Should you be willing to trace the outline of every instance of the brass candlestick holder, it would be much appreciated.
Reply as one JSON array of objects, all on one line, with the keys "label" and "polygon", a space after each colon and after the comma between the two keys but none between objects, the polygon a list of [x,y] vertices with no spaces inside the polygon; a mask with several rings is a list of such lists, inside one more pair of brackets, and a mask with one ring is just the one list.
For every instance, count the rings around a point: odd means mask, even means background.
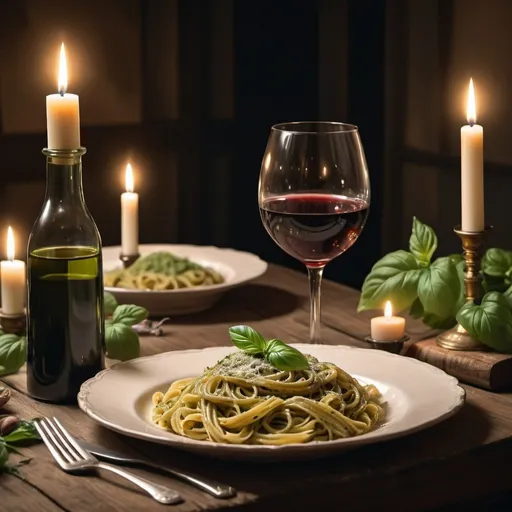
[{"label": "brass candlestick holder", "polygon": [[140,254],[128,255],[126,255],[120,254],[120,259],[122,263],[124,268],[127,268],[131,266],[140,256]]},{"label": "brass candlestick holder", "polygon": [[[482,231],[478,232],[470,232],[461,230],[459,225],[453,231],[462,239],[463,254],[465,263],[464,274],[465,293],[467,301],[479,303],[484,294],[480,272],[485,235],[493,227],[489,226]],[[436,340],[437,344],[446,349],[464,351],[477,351],[486,350],[487,347],[481,342],[475,339],[458,323],[455,327],[439,335]]]}]

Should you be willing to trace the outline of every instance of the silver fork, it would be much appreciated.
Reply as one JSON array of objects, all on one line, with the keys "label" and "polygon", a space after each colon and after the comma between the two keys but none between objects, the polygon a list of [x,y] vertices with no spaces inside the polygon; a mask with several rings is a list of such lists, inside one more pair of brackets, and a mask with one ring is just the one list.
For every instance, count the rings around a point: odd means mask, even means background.
[{"label": "silver fork", "polygon": [[130,481],[144,490],[160,503],[165,504],[173,504],[181,501],[180,495],[175,491],[162,485],[156,484],[148,480],[110,464],[105,463],[100,461],[87,451],[80,447],[62,425],[57,418],[38,418],[34,422],[36,428],[42,439],[57,462],[64,471],[72,473],[90,469],[106,469]]}]

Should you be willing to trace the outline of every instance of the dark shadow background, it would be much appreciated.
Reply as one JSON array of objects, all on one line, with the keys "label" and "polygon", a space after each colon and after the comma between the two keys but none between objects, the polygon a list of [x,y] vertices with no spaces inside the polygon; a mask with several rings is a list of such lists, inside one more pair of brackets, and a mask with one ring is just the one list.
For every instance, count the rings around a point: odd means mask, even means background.
[{"label": "dark shadow background", "polygon": [[[80,94],[83,144],[89,149],[84,159],[84,184],[87,203],[101,231],[105,246],[120,243],[120,197],[125,162],[130,158],[136,174],[136,188],[140,195],[140,241],[223,245],[253,252],[269,261],[301,269],[301,265],[282,252],[264,231],[258,213],[257,192],[259,170],[270,127],[277,122],[320,119],[349,122],[359,125],[371,175],[373,192],[371,215],[361,239],[348,253],[328,266],[326,276],[358,287],[380,251],[381,179],[383,168],[383,55],[385,3],[359,1],[235,0],[95,0],[87,3],[52,0],[41,2],[27,0],[1,3],[0,10],[3,28],[1,82],[0,182],[2,230],[12,223],[18,236],[18,253],[22,253],[31,225],[38,212],[44,190],[44,159],[39,150],[45,146],[45,95],[54,92],[58,35],[68,42],[69,91]],[[102,107],[101,98],[118,98]]]},{"label": "dark shadow background", "polygon": [[512,67],[507,65],[512,48],[509,30],[512,19],[512,2],[502,0],[212,0],[4,0],[0,8],[0,255],[7,225],[14,225],[19,255],[25,252],[26,240],[41,205],[44,189],[45,95],[55,92],[59,43],[66,41],[70,79],[69,91],[81,95],[82,141],[89,151],[84,158],[84,184],[87,203],[101,231],[105,246],[120,243],[120,198],[126,161],[131,160],[140,197],[140,243],[188,243],[222,245],[250,251],[269,261],[301,269],[301,265],[282,252],[267,235],[260,221],[257,202],[259,168],[271,125],[279,122],[303,120],[345,121],[359,126],[371,176],[372,196],[370,218],[357,244],[327,267],[326,277],[358,287],[376,260],[386,252],[407,246],[413,214],[437,230],[440,254],[460,251],[460,242],[451,229],[460,222],[460,128],[465,122],[465,104],[469,77],[475,80],[478,122],[484,126],[486,221],[494,226],[489,244],[510,248],[512,226],[502,215],[512,186],[512,147],[508,129],[512,111]]}]

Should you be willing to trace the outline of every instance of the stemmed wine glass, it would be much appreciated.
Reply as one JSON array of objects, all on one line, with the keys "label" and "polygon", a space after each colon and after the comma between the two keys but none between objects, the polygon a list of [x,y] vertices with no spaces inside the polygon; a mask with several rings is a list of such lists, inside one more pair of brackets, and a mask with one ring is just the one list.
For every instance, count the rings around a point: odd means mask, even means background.
[{"label": "stemmed wine glass", "polygon": [[278,124],[272,127],[261,167],[259,183],[259,205],[262,222],[273,240],[286,252],[306,265],[308,271],[310,288],[310,343],[320,343],[320,289],[323,270],[326,264],[352,246],[361,232],[367,219],[370,202],[370,182],[363,148],[356,126],[337,122],[293,122]]}]

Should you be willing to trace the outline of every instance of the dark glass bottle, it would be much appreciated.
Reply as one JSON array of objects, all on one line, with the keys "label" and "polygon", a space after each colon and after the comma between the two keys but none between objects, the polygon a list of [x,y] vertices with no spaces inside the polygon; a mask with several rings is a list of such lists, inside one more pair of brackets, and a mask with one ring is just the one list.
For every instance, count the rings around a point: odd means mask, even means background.
[{"label": "dark glass bottle", "polygon": [[42,150],[47,159],[46,193],[42,209],[31,232],[28,244],[28,280],[27,335],[28,339],[27,386],[29,394],[36,399],[57,403],[75,401],[81,384],[104,368],[105,345],[104,334],[103,283],[100,234],[85,204],[82,186],[82,155],[86,152],[85,148],[71,150]]}]

